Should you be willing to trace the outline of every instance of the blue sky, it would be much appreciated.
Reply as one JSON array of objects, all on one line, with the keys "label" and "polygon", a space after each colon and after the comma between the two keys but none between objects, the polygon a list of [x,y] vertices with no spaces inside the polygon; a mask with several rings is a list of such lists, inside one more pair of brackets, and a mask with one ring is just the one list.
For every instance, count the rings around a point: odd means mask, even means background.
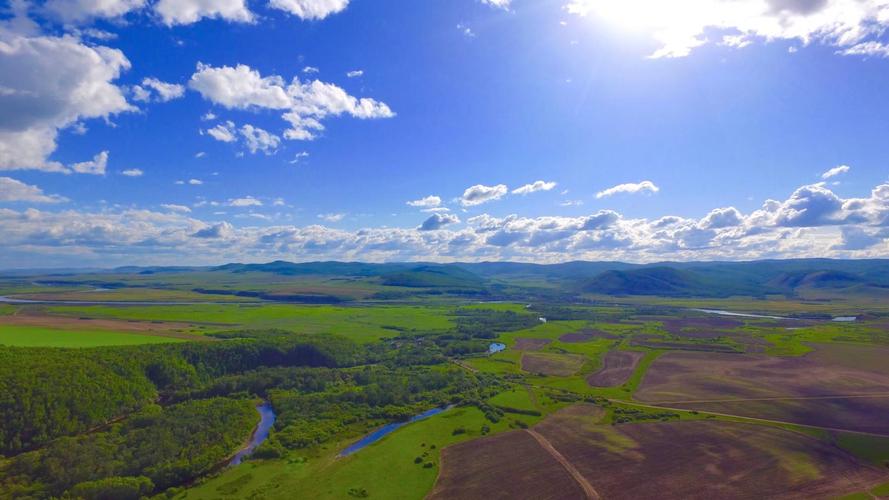
[{"label": "blue sky", "polygon": [[17,0],[6,5],[0,27],[0,267],[22,267],[331,259],[370,260],[518,260],[548,262],[581,259],[644,261],[813,257],[889,257],[889,48],[889,7],[877,0],[686,0],[668,3],[651,0],[458,0],[415,2],[376,0]]}]

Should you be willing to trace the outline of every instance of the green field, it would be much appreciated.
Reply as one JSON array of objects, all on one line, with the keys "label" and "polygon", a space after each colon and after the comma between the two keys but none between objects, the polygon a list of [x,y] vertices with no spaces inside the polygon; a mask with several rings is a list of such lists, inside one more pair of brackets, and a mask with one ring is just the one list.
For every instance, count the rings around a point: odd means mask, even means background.
[{"label": "green field", "polygon": [[121,333],[98,330],[65,330],[25,326],[10,326],[0,325],[0,345],[26,347],[52,347],[83,348],[105,346],[116,346],[167,343],[184,342],[176,338],[129,333]]}]

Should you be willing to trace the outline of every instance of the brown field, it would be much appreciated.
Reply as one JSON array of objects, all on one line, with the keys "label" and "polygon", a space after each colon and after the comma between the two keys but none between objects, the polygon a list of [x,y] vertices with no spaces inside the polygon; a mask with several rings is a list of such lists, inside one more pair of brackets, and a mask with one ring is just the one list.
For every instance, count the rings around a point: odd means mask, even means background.
[{"label": "brown field", "polygon": [[[887,471],[863,463],[832,445],[809,436],[773,427],[731,422],[704,421],[611,425],[599,424],[602,410],[592,405],[575,405],[551,415],[532,429],[603,499],[679,498],[688,499],[783,498],[828,498],[866,489],[889,479]],[[444,449],[442,455],[442,471],[431,498],[507,498],[524,499],[547,498],[586,498],[577,488],[578,481],[550,461],[517,431],[503,435],[466,442]]]},{"label": "brown field", "polygon": [[538,353],[525,353],[521,359],[521,369],[530,373],[537,373],[552,376],[570,376],[577,372],[581,367],[585,359],[583,356],[570,354]]},{"label": "brown field", "polygon": [[652,364],[635,396],[639,400],[673,407],[703,410],[827,427],[885,434],[889,434],[889,396],[889,380],[889,348],[835,344],[818,344],[814,352],[802,357],[771,357],[755,355],[673,352],[664,354]]},{"label": "brown field", "polygon": [[636,366],[645,353],[634,351],[620,351],[614,350],[607,353],[603,359],[603,365],[601,369],[587,377],[587,381],[591,386],[600,387],[612,387],[620,385],[626,382],[632,374]]},{"label": "brown field", "polygon": [[635,338],[630,341],[630,346],[643,347],[657,349],[670,349],[688,351],[698,351],[720,353],[732,353],[737,351],[729,345],[721,344],[683,342],[661,341],[656,341],[639,338]]},{"label": "brown field", "polygon": [[703,332],[735,329],[745,324],[741,321],[734,319],[715,317],[681,317],[679,318],[665,318],[661,320],[665,330],[674,335],[682,335],[683,331]]},{"label": "brown field", "polygon": [[148,334],[190,340],[212,340],[214,339],[201,335],[190,334],[186,332],[194,328],[192,324],[175,322],[160,322],[110,319],[97,319],[28,314],[0,316],[0,325],[42,327],[63,330],[104,330],[115,332]]},{"label": "brown field", "polygon": [[577,332],[564,334],[558,338],[561,342],[570,343],[586,342],[595,339],[617,339],[619,336],[601,330],[591,329],[585,329]]},{"label": "brown field", "polygon": [[529,434],[523,431],[512,431],[507,433],[453,445],[442,450],[439,477],[433,490],[427,498],[432,500],[457,499],[501,499],[505,500],[521,498],[555,500],[575,500],[584,498],[583,490],[561,465]]},{"label": "brown field", "polygon": [[537,351],[541,349],[551,342],[551,339],[529,338],[517,338],[513,349],[521,351]]}]

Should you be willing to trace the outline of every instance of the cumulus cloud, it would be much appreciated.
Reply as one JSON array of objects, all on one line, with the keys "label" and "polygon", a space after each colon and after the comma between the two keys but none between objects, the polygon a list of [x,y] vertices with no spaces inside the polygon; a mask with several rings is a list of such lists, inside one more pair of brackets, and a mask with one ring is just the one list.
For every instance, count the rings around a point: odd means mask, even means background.
[{"label": "cumulus cloud", "polygon": [[291,127],[282,133],[285,138],[293,140],[312,140],[325,128],[322,122],[325,118],[346,115],[361,119],[390,118],[396,115],[385,103],[369,98],[355,98],[338,86],[318,80],[302,82],[296,76],[287,84],[280,75],[263,76],[257,71],[245,65],[214,67],[199,63],[189,83],[189,87],[198,92],[207,100],[230,109],[262,109],[283,111],[282,117]]},{"label": "cumulus cloud", "polygon": [[417,229],[421,231],[427,231],[438,230],[448,225],[459,223],[460,219],[456,215],[444,213],[434,213],[424,221]]},{"label": "cumulus cloud", "polygon": [[0,29],[0,139],[0,170],[33,169],[58,172],[69,171],[65,166],[48,158],[56,150],[56,142],[59,131],[89,119],[110,117],[116,114],[136,110],[127,101],[121,88],[113,83],[123,72],[130,68],[130,63],[121,51],[101,46],[86,45],[73,36],[25,36]]},{"label": "cumulus cloud", "polygon": [[235,125],[232,121],[226,121],[225,123],[221,123],[207,130],[206,133],[216,140],[223,142],[235,142],[237,139]]},{"label": "cumulus cloud", "polygon": [[48,0],[43,7],[44,11],[66,23],[78,23],[97,18],[114,18],[122,16],[132,11],[140,9],[145,6],[147,0]]},{"label": "cumulus cloud", "polygon": [[407,205],[412,207],[427,208],[433,208],[441,206],[442,201],[440,197],[435,195],[431,195],[419,199],[406,202]]},{"label": "cumulus cloud", "polygon": [[152,77],[144,78],[141,84],[133,86],[132,91],[135,100],[147,102],[153,99],[160,102],[165,102],[183,97],[186,89],[183,85],[165,82]]},{"label": "cumulus cloud", "polygon": [[629,194],[644,193],[657,193],[660,188],[650,181],[646,180],[638,183],[628,183],[617,185],[599,192],[595,195],[599,199],[623,193]]},{"label": "cumulus cloud", "polygon": [[557,183],[555,182],[547,182],[539,180],[529,184],[527,184],[513,190],[512,189],[512,194],[517,194],[524,195],[540,191],[547,191],[551,190],[556,187]]},{"label": "cumulus cloud", "polygon": [[363,76],[364,72],[363,70],[353,70],[347,72],[346,75],[349,78],[355,78]]},{"label": "cumulus cloud", "polygon": [[109,155],[108,151],[102,151],[95,156],[92,160],[76,163],[71,165],[71,169],[74,173],[97,175],[105,175]]},{"label": "cumulus cloud", "polygon": [[279,137],[264,130],[253,126],[249,124],[245,124],[240,129],[240,133],[244,138],[247,146],[251,153],[255,153],[260,151],[267,155],[275,154],[280,143],[280,137]]},{"label": "cumulus cloud", "polygon": [[269,6],[273,8],[285,11],[302,19],[311,20],[319,20],[342,11],[348,6],[350,0],[269,0]]},{"label": "cumulus cloud", "polygon": [[154,10],[160,17],[163,23],[169,26],[195,23],[205,18],[215,18],[235,22],[253,22],[254,16],[247,6],[245,0],[159,0],[154,6]]},{"label": "cumulus cloud", "polygon": [[43,203],[58,203],[68,201],[66,198],[58,195],[47,195],[37,186],[26,184],[15,179],[7,177],[0,177],[0,202],[20,202]]},{"label": "cumulus cloud", "polygon": [[511,4],[511,0],[481,0],[482,3],[487,5],[505,10],[509,8]]},{"label": "cumulus cloud", "polygon": [[838,48],[840,53],[851,55],[878,55],[881,49],[877,39],[889,26],[889,4],[882,0],[688,0],[665,2],[658,0],[571,0],[564,6],[567,12],[580,16],[592,16],[617,25],[630,27],[649,34],[660,46],[649,57],[684,57],[697,47],[713,41],[736,47],[743,47],[754,41],[771,41],[776,40],[795,41],[805,45],[817,43]]},{"label": "cumulus cloud", "polygon": [[[213,263],[250,260],[333,260],[392,261],[406,260],[441,261],[514,260],[552,262],[575,260],[620,260],[642,262],[670,260],[740,260],[797,257],[879,257],[889,254],[889,183],[883,183],[859,197],[842,198],[821,184],[800,187],[783,200],[766,200],[760,209],[745,214],[732,207],[713,209],[698,219],[668,215],[655,218],[629,218],[609,209],[574,217],[556,216],[525,217],[517,215],[500,217],[484,214],[469,218],[465,226],[456,226],[461,220],[449,213],[434,213],[419,226],[363,228],[346,231],[318,225],[274,225],[266,215],[250,211],[263,202],[251,196],[220,202],[200,201],[194,207],[228,205],[243,208],[236,216],[247,225],[237,226],[225,221],[204,221],[171,204],[157,211],[113,208],[91,211],[70,210],[54,211],[0,209],[0,267],[27,265],[38,255],[48,265],[162,263]],[[56,200],[33,186],[0,179],[0,196],[38,203]],[[341,214],[319,214],[324,223],[340,221]],[[249,225],[261,216],[264,226]]]},{"label": "cumulus cloud", "polygon": [[135,168],[131,168],[133,169],[128,169],[121,171],[121,175],[127,176],[130,177],[140,177],[144,175],[144,173],[141,169]]},{"label": "cumulus cloud", "polygon": [[318,218],[331,223],[339,222],[345,218],[345,213],[327,213],[325,214],[318,214]]},{"label": "cumulus cloud", "polygon": [[465,207],[474,206],[493,201],[498,200],[507,194],[508,190],[507,186],[503,184],[488,186],[479,184],[470,187],[465,190],[460,200],[461,204]]},{"label": "cumulus cloud", "polygon": [[251,196],[245,196],[247,197],[238,198],[230,200],[228,204],[229,206],[236,207],[262,206],[263,204],[261,201]]},{"label": "cumulus cloud", "polygon": [[845,165],[841,165],[830,169],[821,174],[821,178],[825,180],[839,175],[844,174],[850,171],[850,167]]},{"label": "cumulus cloud", "polygon": [[175,204],[161,204],[161,207],[167,210],[175,212],[184,213],[190,213],[191,209],[187,206]]}]

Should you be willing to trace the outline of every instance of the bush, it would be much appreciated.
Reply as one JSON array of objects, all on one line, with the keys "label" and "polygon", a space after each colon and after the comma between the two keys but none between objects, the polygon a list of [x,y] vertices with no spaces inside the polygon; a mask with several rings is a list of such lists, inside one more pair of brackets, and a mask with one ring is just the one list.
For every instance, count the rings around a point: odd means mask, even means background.
[{"label": "bush", "polygon": [[154,485],[149,478],[142,476],[136,477],[111,477],[98,480],[79,483],[69,490],[65,497],[80,498],[88,500],[137,500],[143,496],[148,494],[154,490]]}]

